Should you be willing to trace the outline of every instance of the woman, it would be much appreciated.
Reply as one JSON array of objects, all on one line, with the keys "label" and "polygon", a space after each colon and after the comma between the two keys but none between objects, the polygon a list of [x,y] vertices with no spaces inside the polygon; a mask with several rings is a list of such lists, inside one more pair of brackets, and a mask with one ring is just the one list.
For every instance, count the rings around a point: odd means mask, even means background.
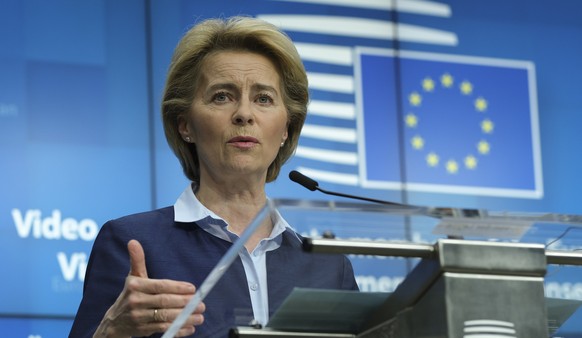
[{"label": "woman", "polygon": [[[290,39],[275,27],[257,19],[238,17],[227,20],[208,20],[197,25],[184,36],[176,48],[169,71],[162,106],[163,121],[167,140],[179,159],[186,176],[192,181],[173,206],[106,222],[95,241],[87,271],[84,294],[69,337],[99,337],[160,336],[169,326],[213,267],[266,203],[265,184],[276,179],[281,167],[294,151],[305,119],[308,100],[307,77],[299,56]],[[210,337],[226,337],[230,328],[254,321],[264,324],[294,287],[357,289],[351,265],[345,257],[333,255],[312,255],[301,252],[301,239],[279,214],[263,223],[246,244],[246,248],[179,332],[179,336]]]}]

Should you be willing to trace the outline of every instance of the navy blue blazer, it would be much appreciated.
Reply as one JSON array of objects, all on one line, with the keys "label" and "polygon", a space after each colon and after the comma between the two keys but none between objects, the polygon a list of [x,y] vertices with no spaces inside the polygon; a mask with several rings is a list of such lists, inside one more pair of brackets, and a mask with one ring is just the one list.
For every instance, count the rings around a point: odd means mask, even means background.
[{"label": "navy blue blazer", "polygon": [[[179,223],[174,221],[174,207],[167,207],[158,210],[132,215],[108,222],[102,227],[94,243],[87,268],[82,299],[69,336],[75,338],[92,336],[106,312],[121,292],[130,267],[127,244],[130,239],[137,239],[144,248],[148,278],[187,281],[199,286],[232,244],[206,232],[195,223]],[[343,255],[312,254],[303,252],[294,232],[288,228],[283,234],[282,243],[278,249],[267,252],[266,260],[269,308],[271,316],[295,287],[358,290],[350,261]],[[247,325],[253,316],[247,281],[242,263],[239,257],[203,301],[206,305],[205,322],[197,328],[193,337],[227,337],[229,329],[236,326]],[[160,333],[150,337],[161,337]]]}]

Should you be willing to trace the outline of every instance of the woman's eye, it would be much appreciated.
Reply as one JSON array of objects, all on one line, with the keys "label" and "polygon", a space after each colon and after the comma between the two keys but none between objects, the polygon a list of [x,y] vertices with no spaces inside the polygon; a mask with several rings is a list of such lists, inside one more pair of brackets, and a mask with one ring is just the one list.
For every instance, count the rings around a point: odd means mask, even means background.
[{"label": "woman's eye", "polygon": [[267,104],[272,102],[272,98],[270,96],[266,95],[262,95],[258,97],[258,102],[261,104]]},{"label": "woman's eye", "polygon": [[216,93],[214,96],[213,100],[219,102],[226,102],[228,99],[228,95],[226,93],[222,93]]}]

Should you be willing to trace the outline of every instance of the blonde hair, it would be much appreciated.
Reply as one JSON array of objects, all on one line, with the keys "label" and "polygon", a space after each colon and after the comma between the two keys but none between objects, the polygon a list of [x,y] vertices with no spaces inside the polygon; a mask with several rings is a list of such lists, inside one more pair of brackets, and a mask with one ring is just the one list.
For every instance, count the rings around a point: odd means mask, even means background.
[{"label": "blonde hair", "polygon": [[262,20],[254,18],[237,16],[227,19],[210,19],[197,24],[184,35],[176,47],[168,72],[162,103],[162,117],[166,139],[179,160],[186,176],[194,182],[199,182],[200,176],[196,146],[183,140],[178,129],[179,118],[188,114],[199,82],[203,61],[207,56],[216,52],[238,50],[248,51],[266,56],[275,64],[281,78],[281,88],[288,121],[288,138],[269,167],[267,173],[266,182],[275,181],[282,166],[295,152],[302,127],[305,121],[309,97],[307,76],[303,64],[297,51],[289,37],[275,26]]}]

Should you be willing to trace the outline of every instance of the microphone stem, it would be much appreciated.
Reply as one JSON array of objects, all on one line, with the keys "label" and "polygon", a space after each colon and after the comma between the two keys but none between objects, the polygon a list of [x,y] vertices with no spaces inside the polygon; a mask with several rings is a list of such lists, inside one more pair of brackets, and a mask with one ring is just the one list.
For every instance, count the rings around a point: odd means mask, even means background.
[{"label": "microphone stem", "polygon": [[318,187],[316,187],[316,189],[326,194],[338,196],[347,198],[356,199],[372,202],[387,205],[407,207],[409,207],[402,204],[391,202],[380,200],[369,198],[364,197],[345,194],[337,192],[335,192],[327,191]]}]

